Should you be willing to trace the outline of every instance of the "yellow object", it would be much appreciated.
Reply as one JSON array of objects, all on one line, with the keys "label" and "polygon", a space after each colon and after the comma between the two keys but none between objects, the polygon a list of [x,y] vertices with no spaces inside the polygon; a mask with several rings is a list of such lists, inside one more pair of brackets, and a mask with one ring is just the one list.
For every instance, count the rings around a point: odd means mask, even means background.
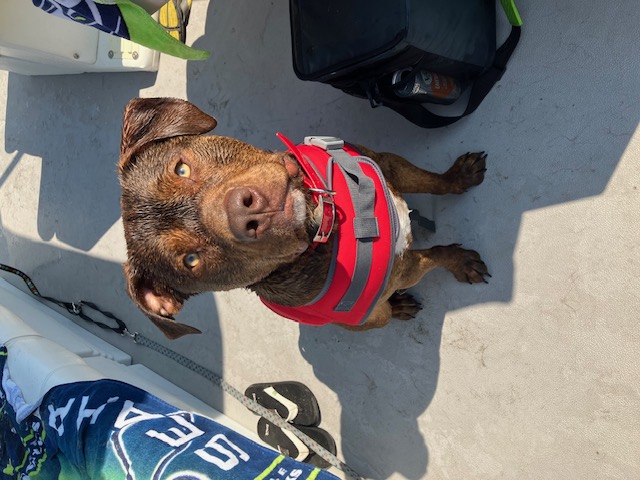
[{"label": "yellow object", "polygon": [[186,28],[188,23],[192,2],[192,0],[169,0],[165,5],[160,8],[158,21],[172,37],[184,43],[186,42]]}]

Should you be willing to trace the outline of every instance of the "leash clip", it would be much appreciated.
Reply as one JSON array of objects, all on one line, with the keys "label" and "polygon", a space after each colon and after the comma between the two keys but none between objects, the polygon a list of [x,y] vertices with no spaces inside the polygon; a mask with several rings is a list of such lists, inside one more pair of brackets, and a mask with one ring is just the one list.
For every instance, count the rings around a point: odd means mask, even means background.
[{"label": "leash clip", "polygon": [[68,312],[74,315],[80,315],[81,312],[82,314],[82,308],[83,302],[81,301],[79,302],[72,302],[71,301],[70,306],[67,307]]},{"label": "leash clip", "polygon": [[121,332],[120,335],[124,337],[124,336],[128,336],[129,338],[133,339],[134,343],[138,343],[137,338],[139,334],[137,333],[139,332],[132,333],[125,327],[124,327]]}]

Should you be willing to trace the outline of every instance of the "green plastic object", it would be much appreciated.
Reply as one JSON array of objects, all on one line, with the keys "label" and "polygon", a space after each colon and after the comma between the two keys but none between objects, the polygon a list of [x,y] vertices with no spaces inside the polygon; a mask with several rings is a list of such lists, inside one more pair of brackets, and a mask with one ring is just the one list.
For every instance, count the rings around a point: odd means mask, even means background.
[{"label": "green plastic object", "polygon": [[511,25],[520,27],[522,25],[522,21],[519,13],[515,4],[514,0],[500,0],[503,8]]}]

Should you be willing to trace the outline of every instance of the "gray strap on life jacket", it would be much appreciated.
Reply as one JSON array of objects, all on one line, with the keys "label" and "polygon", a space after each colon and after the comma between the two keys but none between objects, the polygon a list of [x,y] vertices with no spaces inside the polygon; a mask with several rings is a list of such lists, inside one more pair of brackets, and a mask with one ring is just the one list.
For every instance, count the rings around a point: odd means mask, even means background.
[{"label": "gray strap on life jacket", "polygon": [[350,311],[360,297],[368,281],[371,267],[373,251],[373,239],[379,236],[378,222],[374,212],[375,192],[375,185],[372,179],[365,175],[358,161],[358,157],[353,157],[342,149],[329,151],[334,162],[343,170],[351,196],[355,214],[353,222],[355,237],[357,242],[356,249],[356,263],[350,286],[334,310],[340,312]]}]

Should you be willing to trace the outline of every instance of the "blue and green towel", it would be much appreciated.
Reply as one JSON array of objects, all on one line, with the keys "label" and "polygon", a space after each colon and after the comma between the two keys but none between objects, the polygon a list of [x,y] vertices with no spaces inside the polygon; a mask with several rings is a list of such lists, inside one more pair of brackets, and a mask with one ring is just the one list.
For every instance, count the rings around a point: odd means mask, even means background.
[{"label": "blue and green towel", "polygon": [[49,13],[95,28],[112,35],[127,39],[144,46],[163,53],[188,60],[204,60],[211,54],[207,51],[192,48],[174,38],[141,7],[130,0],[32,0],[34,5]]},{"label": "blue and green towel", "polygon": [[263,447],[234,431],[206,417],[176,408],[139,388],[114,380],[87,381],[61,385],[51,389],[37,406],[24,404],[20,390],[10,379],[6,367],[7,349],[0,345],[0,480],[11,480],[29,478],[44,480],[138,479],[160,480],[164,479],[271,480],[338,480],[331,473],[281,455],[277,452]]}]

